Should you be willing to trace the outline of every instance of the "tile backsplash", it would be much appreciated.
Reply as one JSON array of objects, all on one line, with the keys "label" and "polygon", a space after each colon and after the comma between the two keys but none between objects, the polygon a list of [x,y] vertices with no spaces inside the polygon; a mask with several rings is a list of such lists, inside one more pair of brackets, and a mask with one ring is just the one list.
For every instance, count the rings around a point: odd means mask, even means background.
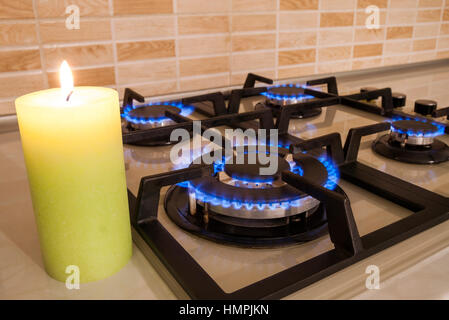
[{"label": "tile backsplash", "polygon": [[[75,85],[90,85],[109,86],[118,89],[122,97],[124,87],[131,87],[146,96],[191,90],[242,84],[247,72],[255,72],[276,79],[440,59],[449,57],[449,0],[0,0],[0,114],[14,113],[14,98],[22,94],[59,85],[58,70],[61,60],[66,59],[74,70]],[[372,14],[365,11],[370,5],[378,9],[379,27],[373,29],[366,26],[367,18]],[[79,29],[67,29],[67,22],[75,11],[65,11],[72,5],[79,9],[80,19]]]}]

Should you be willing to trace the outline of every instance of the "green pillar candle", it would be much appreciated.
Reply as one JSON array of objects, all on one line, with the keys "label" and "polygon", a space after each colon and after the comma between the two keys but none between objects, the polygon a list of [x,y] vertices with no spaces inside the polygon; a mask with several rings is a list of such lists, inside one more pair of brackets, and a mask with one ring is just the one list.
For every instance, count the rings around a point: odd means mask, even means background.
[{"label": "green pillar candle", "polygon": [[67,102],[67,90],[59,89],[50,89],[25,95],[16,100],[16,107],[23,149],[45,268],[50,276],[60,281],[67,281],[66,267],[73,265],[79,267],[80,283],[106,278],[121,269],[128,261],[132,253],[132,246],[120,121],[118,93],[113,89],[94,87],[74,87]]}]

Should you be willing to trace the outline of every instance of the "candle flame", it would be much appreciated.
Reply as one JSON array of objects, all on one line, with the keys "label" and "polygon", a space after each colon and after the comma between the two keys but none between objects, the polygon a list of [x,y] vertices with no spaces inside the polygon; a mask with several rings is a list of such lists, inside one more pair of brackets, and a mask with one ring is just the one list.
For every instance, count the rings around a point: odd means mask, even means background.
[{"label": "candle flame", "polygon": [[72,71],[71,70],[67,62],[67,61],[64,60],[61,65],[59,73],[60,75],[60,82],[63,95],[64,99],[69,100],[70,96],[73,91],[74,84]]}]

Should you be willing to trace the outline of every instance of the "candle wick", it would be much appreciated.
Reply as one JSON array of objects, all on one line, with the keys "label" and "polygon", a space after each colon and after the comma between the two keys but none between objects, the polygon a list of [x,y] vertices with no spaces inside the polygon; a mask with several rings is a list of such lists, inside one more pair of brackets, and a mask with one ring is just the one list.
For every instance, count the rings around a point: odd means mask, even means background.
[{"label": "candle wick", "polygon": [[73,93],[73,89],[68,95],[66,99],[67,103],[68,102],[70,98]]}]

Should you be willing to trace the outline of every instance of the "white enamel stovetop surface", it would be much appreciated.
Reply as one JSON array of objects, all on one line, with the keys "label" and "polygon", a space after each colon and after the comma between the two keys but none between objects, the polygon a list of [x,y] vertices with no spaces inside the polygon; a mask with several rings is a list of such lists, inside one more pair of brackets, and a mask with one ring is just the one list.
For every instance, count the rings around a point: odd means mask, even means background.
[{"label": "white enamel stovetop surface", "polygon": [[[64,285],[46,277],[41,261],[18,133],[0,134],[0,198],[0,298],[174,298],[173,294],[136,247],[131,262],[120,272],[108,279],[94,283],[83,285],[79,291],[68,291]],[[294,294],[288,298],[444,298],[449,299],[449,276],[445,270],[449,264],[449,222],[446,222],[365,260]],[[225,291],[230,292],[294,265],[331,248],[331,241],[326,237],[301,245],[280,249],[245,249],[215,244],[188,234],[181,230],[171,222],[161,206],[159,217],[164,225],[197,260]],[[449,67],[435,67],[406,72],[339,78],[340,91],[349,93],[363,86],[391,87],[408,95],[408,108],[412,107],[412,102],[418,98],[431,98],[439,101],[441,107],[449,105]],[[445,196],[449,196],[449,163],[432,166],[407,165],[383,158],[373,153],[370,148],[371,135],[363,140],[359,157],[360,161]],[[363,235],[412,213],[346,182],[341,182],[341,186],[349,196],[359,231]],[[336,106],[323,111],[322,115],[313,119],[293,121],[289,131],[302,138],[308,138],[339,131],[344,139],[349,129],[383,120],[381,118],[354,111],[342,106]],[[146,148],[125,146],[128,185],[135,194],[142,176],[174,169],[169,159],[169,147]],[[365,267],[373,264],[377,265],[381,272],[381,290],[365,290]],[[243,105],[244,109],[250,109],[255,102],[254,98]],[[447,136],[443,139],[449,143]]]}]

